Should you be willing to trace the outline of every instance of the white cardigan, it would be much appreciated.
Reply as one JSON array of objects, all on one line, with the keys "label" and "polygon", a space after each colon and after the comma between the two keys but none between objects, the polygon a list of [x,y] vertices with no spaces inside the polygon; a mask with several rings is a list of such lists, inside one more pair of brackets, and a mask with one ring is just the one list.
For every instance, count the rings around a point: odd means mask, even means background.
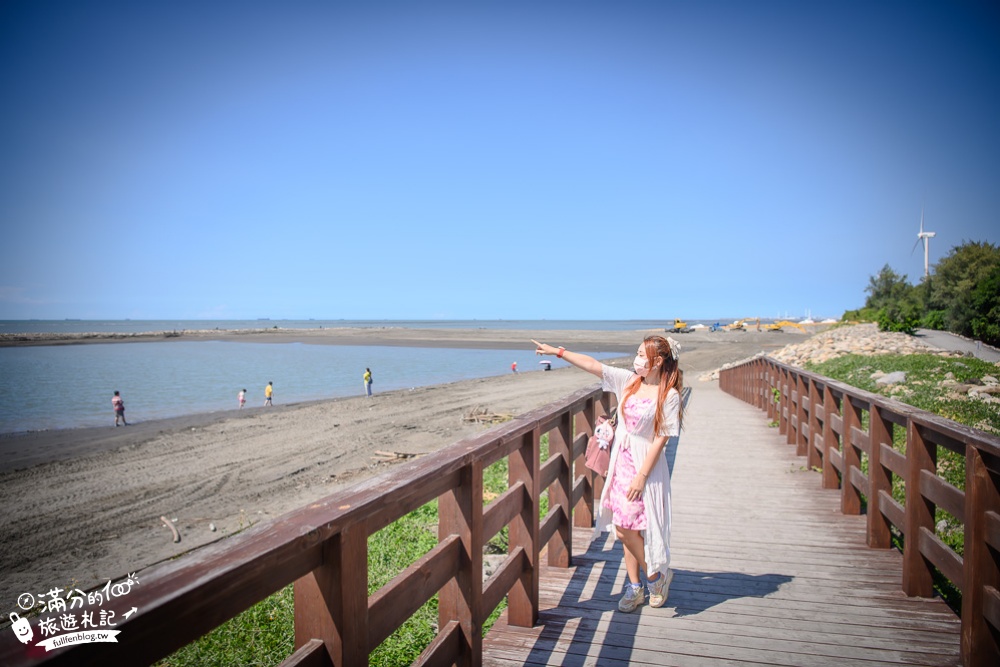
[{"label": "white cardigan", "polygon": [[[612,485],[621,444],[628,439],[635,465],[640,467],[645,460],[654,437],[655,402],[650,404],[640,417],[633,432],[628,431],[622,409],[621,398],[628,383],[635,375],[632,371],[602,365],[603,372],[602,389],[613,392],[619,399],[617,424],[613,449],[611,453],[608,476],[597,508],[594,538],[609,530],[611,525],[611,511],[602,507]],[[647,576],[657,572],[666,572],[670,562],[669,542],[671,523],[670,474],[665,456],[661,455],[648,476],[643,495],[643,499],[647,521],[647,529],[643,531]],[[672,441],[679,437],[680,393],[671,388],[662,407],[663,415],[660,434],[670,437],[663,450],[677,443]]]}]

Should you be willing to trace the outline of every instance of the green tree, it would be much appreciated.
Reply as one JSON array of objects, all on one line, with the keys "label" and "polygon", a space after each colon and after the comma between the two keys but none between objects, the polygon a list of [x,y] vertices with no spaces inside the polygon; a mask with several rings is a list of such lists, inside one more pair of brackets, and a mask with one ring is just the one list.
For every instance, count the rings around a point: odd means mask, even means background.
[{"label": "green tree", "polygon": [[974,288],[971,297],[971,306],[973,313],[970,323],[973,336],[982,341],[994,345],[1000,345],[1000,263]]},{"label": "green tree", "polygon": [[900,301],[907,297],[913,288],[907,280],[907,276],[898,274],[887,264],[878,273],[870,277],[869,284],[864,290],[870,295],[866,298],[865,307],[879,310],[889,305]]},{"label": "green tree", "polygon": [[894,331],[912,334],[918,325],[923,312],[923,308],[918,289],[909,283],[906,276],[898,274],[887,263],[878,274],[870,277],[869,285],[864,289],[868,294],[864,308],[859,314],[869,315],[873,313],[881,331]]},{"label": "green tree", "polygon": [[965,242],[950,251],[948,255],[936,264],[930,283],[930,293],[927,304],[930,309],[944,311],[944,319],[948,330],[965,335],[973,335],[972,321],[986,314],[978,311],[973,304],[973,295],[979,285],[985,281],[1000,264],[1000,247],[987,242]]}]

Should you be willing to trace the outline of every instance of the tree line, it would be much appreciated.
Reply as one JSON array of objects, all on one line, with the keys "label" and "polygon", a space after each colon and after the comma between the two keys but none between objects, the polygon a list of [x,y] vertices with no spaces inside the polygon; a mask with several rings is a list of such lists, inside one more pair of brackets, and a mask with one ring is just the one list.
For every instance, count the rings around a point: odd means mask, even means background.
[{"label": "tree line", "polygon": [[898,274],[887,264],[876,274],[872,276],[865,290],[867,297],[863,308],[846,311],[842,319],[877,322],[882,331],[899,331],[911,334],[919,327],[943,330],[974,338],[993,345],[1000,345],[1000,246],[985,242],[967,242],[952,248],[948,255],[934,265],[932,271],[917,284],[911,284],[905,275]]}]

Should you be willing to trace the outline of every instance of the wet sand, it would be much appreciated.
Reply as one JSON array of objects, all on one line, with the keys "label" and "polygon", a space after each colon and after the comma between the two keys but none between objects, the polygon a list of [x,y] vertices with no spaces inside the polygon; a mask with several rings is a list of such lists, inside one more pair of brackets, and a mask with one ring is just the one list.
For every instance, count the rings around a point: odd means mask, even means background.
[{"label": "wet sand", "polygon": [[[377,462],[374,450],[419,454],[434,451],[486,428],[465,419],[475,407],[512,416],[542,406],[578,389],[596,384],[595,378],[574,368],[547,372],[536,371],[360,397],[181,417],[115,428],[72,429],[0,436],[0,535],[0,599],[13,604],[19,594],[69,586],[86,589],[230,535],[251,524],[269,520],[400,463]],[[530,337],[572,349],[597,349],[631,355],[646,332],[425,330],[389,329],[361,330],[272,331],[250,334],[204,332],[204,339],[379,345],[530,349]],[[697,382],[700,374],[729,362],[804,340],[803,333],[699,332],[674,335],[683,345],[681,361],[688,383]],[[183,540],[175,544],[160,515],[172,519]]]}]

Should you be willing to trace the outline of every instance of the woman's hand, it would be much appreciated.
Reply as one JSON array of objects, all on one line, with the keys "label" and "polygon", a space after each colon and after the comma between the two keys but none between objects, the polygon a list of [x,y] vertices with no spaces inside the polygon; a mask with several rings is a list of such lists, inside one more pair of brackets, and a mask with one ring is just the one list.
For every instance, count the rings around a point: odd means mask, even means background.
[{"label": "woman's hand", "polygon": [[595,359],[585,354],[574,352],[570,352],[560,347],[555,347],[532,339],[531,342],[536,345],[535,355],[550,355],[557,356],[571,365],[591,373],[599,378],[603,378],[603,372],[601,363]]},{"label": "woman's hand", "polygon": [[627,496],[630,501],[635,501],[641,498],[644,490],[646,479],[640,472],[633,477],[627,492]]},{"label": "woman's hand", "polygon": [[558,355],[559,348],[543,343],[541,343],[533,339],[530,341],[536,345],[535,355]]}]

